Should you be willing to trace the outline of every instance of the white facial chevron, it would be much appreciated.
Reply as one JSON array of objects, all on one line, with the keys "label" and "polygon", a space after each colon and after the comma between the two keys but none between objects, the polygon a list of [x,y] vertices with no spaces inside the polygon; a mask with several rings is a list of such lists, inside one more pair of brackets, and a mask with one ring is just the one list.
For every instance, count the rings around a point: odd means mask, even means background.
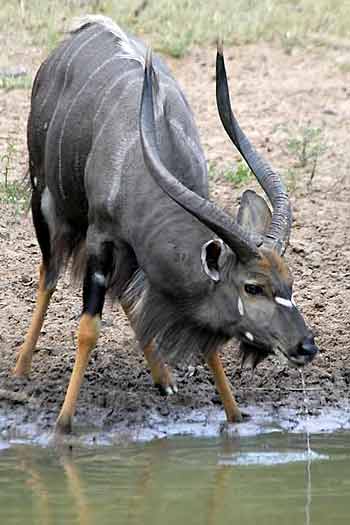
[{"label": "white facial chevron", "polygon": [[293,308],[293,302],[291,300],[276,296],[275,299],[276,303],[277,303],[285,307],[289,308]]}]

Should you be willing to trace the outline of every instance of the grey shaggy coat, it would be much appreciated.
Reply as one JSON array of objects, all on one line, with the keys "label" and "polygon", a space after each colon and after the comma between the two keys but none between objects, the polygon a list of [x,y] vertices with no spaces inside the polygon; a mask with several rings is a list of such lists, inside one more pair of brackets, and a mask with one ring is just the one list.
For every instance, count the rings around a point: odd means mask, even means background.
[{"label": "grey shaggy coat", "polygon": [[[50,232],[51,254],[46,280],[47,287],[54,287],[61,269],[71,257],[77,273],[84,274],[86,259],[98,254],[108,245],[113,270],[108,275],[106,286],[113,298],[118,298],[131,312],[137,337],[142,346],[155,339],[168,360],[189,357],[194,352],[206,352],[215,348],[233,334],[224,334],[218,327],[227,323],[219,317],[220,308],[215,308],[215,284],[204,274],[201,262],[201,249],[206,242],[216,237],[213,232],[164,193],[149,174],[144,161],[139,134],[139,114],[146,49],[141,42],[125,33],[108,19],[95,17],[82,22],[42,65],[36,77],[32,94],[32,106],[28,128],[28,143],[30,155],[30,171],[33,188],[41,198],[41,208]],[[203,197],[208,198],[208,188],[206,164],[191,110],[179,86],[163,63],[155,56],[153,62],[157,137],[161,160],[171,173],[186,186]],[[223,313],[231,325],[238,316],[237,307],[232,305],[232,310]]]}]

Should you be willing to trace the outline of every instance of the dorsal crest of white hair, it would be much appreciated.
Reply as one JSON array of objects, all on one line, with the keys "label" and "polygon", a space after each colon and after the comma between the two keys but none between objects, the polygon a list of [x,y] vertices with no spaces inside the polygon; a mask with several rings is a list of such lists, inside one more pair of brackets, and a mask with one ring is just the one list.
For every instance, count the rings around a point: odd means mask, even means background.
[{"label": "dorsal crest of white hair", "polygon": [[136,41],[128,36],[111,18],[101,15],[83,15],[85,16],[74,18],[70,28],[71,33],[72,32],[76,31],[88,24],[96,24],[102,26],[109,32],[115,35],[119,41],[121,56],[138,61],[144,68],[145,60],[145,49]]}]

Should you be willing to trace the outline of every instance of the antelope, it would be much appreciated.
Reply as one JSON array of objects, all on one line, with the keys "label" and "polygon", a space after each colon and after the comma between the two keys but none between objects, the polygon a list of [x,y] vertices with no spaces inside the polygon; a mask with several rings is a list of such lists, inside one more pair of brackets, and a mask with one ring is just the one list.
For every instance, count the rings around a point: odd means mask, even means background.
[{"label": "antelope", "polygon": [[92,16],[84,19],[41,65],[33,83],[28,129],[29,166],[32,191],[31,206],[34,226],[42,255],[37,300],[30,327],[19,353],[14,371],[16,376],[30,374],[33,353],[49,303],[60,273],[70,259],[72,271],[83,278],[83,308],[78,330],[76,359],[64,401],[56,423],[57,432],[69,432],[90,353],[97,343],[106,293],[119,301],[128,317],[150,368],[154,383],[169,394],[177,390],[168,364],[191,358],[195,354],[202,356],[212,372],[229,423],[242,421],[242,415],[232,393],[218,353],[221,346],[233,337],[238,338],[243,356],[251,358],[254,365],[271,353],[280,352],[295,366],[303,366],[310,362],[318,351],[312,334],[292,298],[293,281],[283,256],[288,244],[292,221],[289,199],[279,176],[258,154],[238,124],[231,107],[222,46],[218,45],[216,64],[216,93],[218,110],[224,127],[234,145],[248,164],[270,201],[272,210],[261,196],[249,190],[242,195],[237,218],[233,219],[209,199],[206,162],[192,112],[179,86],[164,63],[150,52],[140,40],[127,34],[108,17]]}]

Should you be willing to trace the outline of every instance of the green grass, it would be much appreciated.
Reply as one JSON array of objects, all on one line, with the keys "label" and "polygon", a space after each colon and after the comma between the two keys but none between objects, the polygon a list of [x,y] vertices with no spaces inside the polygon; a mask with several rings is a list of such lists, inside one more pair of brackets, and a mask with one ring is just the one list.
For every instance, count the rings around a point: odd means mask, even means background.
[{"label": "green grass", "polygon": [[30,194],[29,190],[28,185],[25,181],[7,181],[7,183],[0,181],[0,203],[3,204],[15,205],[18,211],[23,211],[27,209],[29,205]]},{"label": "green grass", "polygon": [[348,62],[343,62],[338,65],[339,69],[342,73],[350,73],[350,61],[346,61]]},{"label": "green grass", "polygon": [[319,127],[308,126],[300,127],[295,134],[289,136],[287,140],[287,148],[289,152],[295,159],[296,167],[303,168],[307,167],[309,165],[314,165],[317,161],[320,155],[324,153],[326,146],[323,137],[323,130]]},{"label": "green grass", "polygon": [[26,75],[25,76],[13,77],[10,76],[6,77],[1,77],[0,75],[0,89],[5,89],[3,90],[9,91],[15,89],[30,89],[32,84],[32,78]]},{"label": "green grass", "polygon": [[326,151],[327,146],[323,128],[309,124],[301,126],[295,123],[288,123],[288,125],[282,126],[285,136],[285,152],[293,162],[293,168],[289,168],[285,174],[288,190],[293,191],[296,189],[298,176],[301,172],[308,175],[307,186],[310,187],[316,174],[319,160]]},{"label": "green grass", "polygon": [[30,196],[29,185],[27,179],[19,180],[12,180],[11,174],[14,170],[16,151],[15,147],[11,142],[7,142],[7,151],[1,156],[0,161],[1,172],[0,173],[0,204],[8,204],[15,205],[17,211],[23,211],[28,208]]},{"label": "green grass", "polygon": [[[76,0],[21,0],[22,10],[19,0],[2,0],[0,10],[0,27],[21,34],[21,30],[25,32],[31,42],[50,48],[56,44],[72,17],[90,12],[98,12],[111,16],[123,26],[140,35],[145,35],[154,48],[177,57],[182,56],[191,46],[213,44],[219,35],[229,44],[238,44],[263,40],[278,40],[287,53],[295,46],[304,45],[310,41],[327,44],[329,37],[348,38],[350,23],[350,2],[342,0],[274,0],[201,0],[149,0],[145,2],[141,0],[95,0],[80,2]],[[137,16],[135,13],[142,3],[144,7]]]},{"label": "green grass", "polygon": [[216,164],[212,162],[208,164],[208,176],[209,180],[215,181],[219,179],[224,179],[232,184],[237,187],[249,181],[253,176],[251,171],[244,161],[238,161],[236,169],[229,168],[223,169],[219,169]]},{"label": "green grass", "polygon": [[225,170],[223,174],[225,179],[229,182],[236,186],[243,184],[250,180],[253,176],[251,171],[244,161],[239,161],[235,170]]}]

